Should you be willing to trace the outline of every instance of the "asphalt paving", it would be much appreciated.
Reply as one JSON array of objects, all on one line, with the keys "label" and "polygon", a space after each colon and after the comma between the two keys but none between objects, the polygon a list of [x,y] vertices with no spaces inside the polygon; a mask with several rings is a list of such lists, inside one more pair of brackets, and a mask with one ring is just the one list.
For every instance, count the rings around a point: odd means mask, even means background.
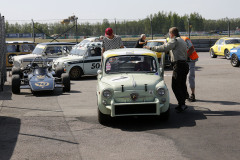
[{"label": "asphalt paving", "polygon": [[97,120],[96,77],[90,76],[83,77],[81,80],[71,81],[72,89],[70,93],[62,93],[61,89],[56,89],[54,94],[45,93],[34,95],[28,90],[23,90],[19,95],[11,94],[11,77],[9,77],[4,87],[4,91],[0,93],[0,160],[23,160],[101,160],[105,159],[116,160],[122,159],[141,160],[149,159],[156,160],[164,159],[179,160],[192,159],[215,160],[213,159],[224,160],[229,159],[234,160],[238,160],[240,156],[240,97],[240,87],[239,83],[240,77],[240,67],[235,68],[231,66],[230,61],[220,57],[212,59],[206,51],[199,53],[199,60],[196,64],[196,102],[187,102],[189,109],[182,113],[176,113],[173,108],[178,104],[171,88],[171,77],[172,71],[168,69],[165,70],[165,80],[170,92],[170,98],[171,108],[169,121],[163,122],[155,118],[147,117],[122,117],[115,120],[107,126],[100,125]]}]

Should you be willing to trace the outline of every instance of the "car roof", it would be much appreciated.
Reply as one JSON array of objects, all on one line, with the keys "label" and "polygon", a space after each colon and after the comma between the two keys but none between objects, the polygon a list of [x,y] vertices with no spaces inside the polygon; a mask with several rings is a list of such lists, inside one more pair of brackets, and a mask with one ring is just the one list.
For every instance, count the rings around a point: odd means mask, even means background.
[{"label": "car roof", "polygon": [[166,42],[168,40],[164,39],[156,39],[152,40],[147,40],[150,42]]},{"label": "car roof", "polygon": [[236,37],[223,37],[219,39],[222,39],[226,40],[235,39],[240,39],[240,38]]},{"label": "car roof", "polygon": [[46,42],[44,43],[40,43],[38,44],[45,45],[74,45],[77,43],[63,42]]},{"label": "car roof", "polygon": [[12,44],[25,43],[29,43],[33,44],[34,43],[35,45],[35,42],[31,41],[6,41],[7,44]]},{"label": "car roof", "polygon": [[120,49],[115,49],[109,50],[105,52],[104,51],[103,57],[106,58],[117,56],[132,55],[145,55],[152,56],[156,58],[157,57],[155,52],[152,51],[148,49],[136,48],[122,48]]},{"label": "car roof", "polygon": [[[102,45],[102,42],[89,42],[87,43],[83,46],[81,47],[86,47],[87,48],[91,46],[98,46]],[[79,44],[75,45],[77,46],[81,46],[80,42]]]}]

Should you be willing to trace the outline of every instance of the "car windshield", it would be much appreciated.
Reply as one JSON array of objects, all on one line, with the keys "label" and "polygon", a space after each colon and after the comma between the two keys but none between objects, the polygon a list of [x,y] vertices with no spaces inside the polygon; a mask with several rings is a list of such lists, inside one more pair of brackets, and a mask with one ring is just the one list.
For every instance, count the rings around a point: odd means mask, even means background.
[{"label": "car windshield", "polygon": [[225,43],[228,44],[233,44],[240,43],[240,39],[228,39],[230,40],[226,40]]},{"label": "car windshield", "polygon": [[157,42],[153,41],[155,42],[147,42],[147,46],[151,47],[163,45],[165,43],[163,42]]},{"label": "car windshield", "polygon": [[82,56],[85,54],[86,50],[86,48],[82,47],[78,45],[79,46],[74,46],[70,52],[69,54],[71,55],[75,55]]},{"label": "car windshield", "polygon": [[111,57],[106,60],[105,67],[105,71],[107,74],[124,73],[130,73],[128,72],[134,73],[138,73],[142,72],[146,73],[156,73],[157,71],[157,65],[154,57],[150,56],[138,55],[129,55],[125,56],[121,56]]},{"label": "car windshield", "polygon": [[79,43],[80,46],[84,46],[86,44],[90,42],[90,40],[84,40]]},{"label": "car windshield", "polygon": [[37,45],[33,51],[32,53],[35,54],[42,54],[46,46],[44,45]]}]

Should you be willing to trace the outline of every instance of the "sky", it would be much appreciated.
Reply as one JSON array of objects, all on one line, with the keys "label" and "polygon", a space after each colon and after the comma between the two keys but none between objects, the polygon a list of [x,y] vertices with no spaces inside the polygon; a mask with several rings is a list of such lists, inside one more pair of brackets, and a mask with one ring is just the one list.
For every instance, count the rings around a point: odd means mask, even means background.
[{"label": "sky", "polygon": [[239,9],[240,4],[240,0],[229,0],[225,1],[215,0],[63,0],[20,0],[0,0],[0,13],[9,23],[24,22],[30,22],[32,18],[35,21],[50,22],[57,21],[68,18],[70,16],[74,15],[78,17],[78,22],[80,23],[87,20],[90,22],[101,21],[105,18],[111,20],[137,20],[147,18],[150,14],[154,14],[162,11],[167,13],[172,12],[176,13],[181,16],[188,14],[188,15],[195,12],[200,14],[203,18],[208,19],[236,18],[240,18]]}]

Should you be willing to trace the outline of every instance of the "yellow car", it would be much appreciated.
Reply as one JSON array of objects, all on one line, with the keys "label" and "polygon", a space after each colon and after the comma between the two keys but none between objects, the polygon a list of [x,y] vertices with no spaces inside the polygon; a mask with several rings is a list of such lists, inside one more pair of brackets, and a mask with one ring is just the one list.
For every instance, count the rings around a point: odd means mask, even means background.
[{"label": "yellow car", "polygon": [[33,51],[36,45],[36,43],[31,41],[7,41],[6,43],[7,47],[6,64],[6,66],[7,68],[12,67],[13,63],[13,57],[15,56],[29,54]]},{"label": "yellow car", "polygon": [[216,58],[218,56],[225,56],[225,58],[230,59],[230,50],[233,48],[238,47],[236,46],[240,45],[240,38],[235,38],[223,37],[225,38],[220,38],[210,49],[210,57],[212,58]]},{"label": "yellow car", "polygon": [[[167,43],[167,40],[165,39],[157,39],[153,40],[148,40],[146,46],[152,47],[157,46],[164,45],[162,44]],[[161,59],[162,52],[156,52],[158,60],[160,57]]]}]

